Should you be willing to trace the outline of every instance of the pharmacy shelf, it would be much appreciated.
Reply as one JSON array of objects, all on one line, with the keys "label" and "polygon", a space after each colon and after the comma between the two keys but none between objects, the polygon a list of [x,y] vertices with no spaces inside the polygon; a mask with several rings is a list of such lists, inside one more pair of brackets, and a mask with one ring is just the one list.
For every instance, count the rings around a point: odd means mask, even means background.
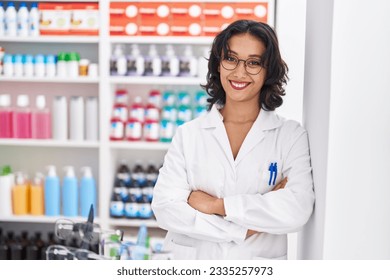
[{"label": "pharmacy shelf", "polygon": [[118,141],[111,141],[109,145],[111,149],[133,150],[156,150],[165,151],[169,149],[170,143],[152,142],[144,142],[142,141],[138,142]]},{"label": "pharmacy shelf", "polygon": [[208,37],[172,36],[110,36],[110,43],[117,44],[115,43],[130,44],[186,44],[190,43],[192,45],[211,45],[214,38],[212,37]]},{"label": "pharmacy shelf", "polygon": [[85,84],[98,84],[99,82],[99,78],[81,77],[74,78],[46,77],[12,77],[0,76],[0,82],[23,82],[44,83],[64,83]]},{"label": "pharmacy shelf", "polygon": [[46,35],[48,36],[22,37],[14,37],[4,36],[0,37],[0,41],[3,42],[7,42],[30,43],[68,43],[73,44],[82,43],[91,44],[95,44],[99,43],[99,37],[97,36],[65,36],[67,35],[59,36],[52,36]]},{"label": "pharmacy shelf", "polygon": [[[54,216],[43,216],[23,215],[12,215],[14,216],[10,216],[4,217],[5,216],[0,216],[0,222],[15,222],[36,223],[54,223],[58,220],[61,219],[65,219],[70,220],[73,222],[86,222],[88,218],[79,216],[75,217]],[[99,223],[99,219],[98,218],[94,218],[94,223]]]},{"label": "pharmacy shelf", "polygon": [[69,148],[99,148],[99,142],[93,141],[66,141],[46,140],[24,139],[0,139],[0,147],[3,146],[14,146],[37,147],[48,147]]},{"label": "pharmacy shelf", "polygon": [[144,219],[110,219],[108,223],[110,226],[127,227],[138,227],[143,224],[150,228],[159,228],[159,227],[156,220],[152,219],[148,219],[142,220]]},{"label": "pharmacy shelf", "polygon": [[197,85],[204,84],[206,83],[204,79],[197,78],[179,77],[151,77],[137,76],[139,77],[131,76],[123,76],[119,77],[110,77],[109,80],[111,84],[138,84],[161,85]]}]

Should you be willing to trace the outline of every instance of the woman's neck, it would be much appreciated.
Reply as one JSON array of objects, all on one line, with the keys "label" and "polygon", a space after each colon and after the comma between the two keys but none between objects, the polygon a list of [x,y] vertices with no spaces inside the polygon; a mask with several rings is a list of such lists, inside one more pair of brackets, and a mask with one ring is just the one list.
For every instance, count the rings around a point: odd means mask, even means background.
[{"label": "woman's neck", "polygon": [[227,103],[225,105],[220,111],[223,117],[223,121],[225,122],[240,123],[247,123],[251,122],[253,123],[257,118],[260,111],[260,108],[258,104],[252,104],[236,102],[235,104]]}]

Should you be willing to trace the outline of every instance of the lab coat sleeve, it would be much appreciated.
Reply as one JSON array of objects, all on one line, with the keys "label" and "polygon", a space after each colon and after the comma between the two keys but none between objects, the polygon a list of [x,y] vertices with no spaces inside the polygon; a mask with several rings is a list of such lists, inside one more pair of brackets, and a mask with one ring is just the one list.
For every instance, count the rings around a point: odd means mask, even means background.
[{"label": "lab coat sleeve", "polygon": [[187,203],[188,197],[191,191],[187,178],[187,173],[185,165],[185,159],[183,151],[182,128],[180,126],[177,132],[164,159],[164,164],[160,171],[153,195],[152,208],[160,227],[169,231],[186,235],[193,238],[203,240],[214,242],[231,242],[242,243],[246,236],[247,229],[226,220],[222,217],[215,215],[210,215],[202,213],[194,209]]},{"label": "lab coat sleeve", "polygon": [[308,220],[313,210],[314,196],[307,132],[299,126],[288,134],[293,138],[286,148],[286,156],[283,167],[283,177],[287,177],[288,181],[284,189],[273,191],[263,194],[253,194],[230,196],[224,198],[224,203],[226,215],[225,219],[236,223],[244,227],[260,232],[265,232],[275,234],[283,234],[298,231]]}]

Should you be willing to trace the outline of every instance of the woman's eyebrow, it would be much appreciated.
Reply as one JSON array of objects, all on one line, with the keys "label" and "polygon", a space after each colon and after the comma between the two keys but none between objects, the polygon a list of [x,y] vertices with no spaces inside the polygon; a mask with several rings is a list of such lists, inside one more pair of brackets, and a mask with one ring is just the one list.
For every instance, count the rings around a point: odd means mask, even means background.
[{"label": "woman's eyebrow", "polygon": [[[252,54],[247,57],[254,57],[261,58],[261,55],[253,54]],[[232,50],[228,50],[228,53],[237,55],[238,57],[238,53]]]}]

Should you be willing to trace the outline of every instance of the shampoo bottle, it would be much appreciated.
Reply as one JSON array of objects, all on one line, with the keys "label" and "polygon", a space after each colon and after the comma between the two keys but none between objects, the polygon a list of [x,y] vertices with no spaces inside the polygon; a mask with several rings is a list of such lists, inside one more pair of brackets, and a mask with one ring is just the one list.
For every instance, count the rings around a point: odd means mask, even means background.
[{"label": "shampoo bottle", "polygon": [[92,175],[92,172],[90,167],[83,167],[81,170],[83,174],[82,177],[80,185],[80,200],[81,216],[84,217],[88,217],[89,211],[92,204],[95,210],[96,208],[96,188],[95,181]]},{"label": "shampoo bottle", "polygon": [[50,139],[51,137],[51,118],[50,111],[46,106],[46,100],[44,95],[38,95],[36,98],[36,107],[33,111],[32,109],[31,118],[31,122],[32,138],[37,139]]},{"label": "shampoo bottle", "polygon": [[12,214],[12,188],[14,184],[14,176],[12,173],[10,166],[4,166],[0,171],[0,216],[7,217],[11,216]]},{"label": "shampoo bottle", "polygon": [[31,214],[34,215],[44,215],[44,191],[43,187],[44,175],[41,173],[36,173],[36,174],[30,188],[31,196],[30,195],[31,201],[30,199],[31,210]]},{"label": "shampoo bottle", "polygon": [[75,176],[74,168],[71,166],[66,166],[65,168],[64,166],[65,175],[63,180],[62,193],[63,216],[74,217],[78,215],[78,190],[77,179]]},{"label": "shampoo bottle", "polygon": [[3,94],[5,95],[0,95],[0,138],[11,138],[12,136],[12,108],[10,107],[11,103],[10,95],[8,94]]},{"label": "shampoo bottle", "polygon": [[48,170],[48,174],[45,179],[44,187],[45,201],[45,214],[48,216],[56,216],[60,215],[60,184],[59,179],[56,173],[56,169],[55,166],[49,166],[47,168]]},{"label": "shampoo bottle", "polygon": [[17,172],[15,176],[15,184],[12,189],[13,213],[16,215],[27,215],[29,212],[29,187],[28,182],[25,176],[22,172]]}]

